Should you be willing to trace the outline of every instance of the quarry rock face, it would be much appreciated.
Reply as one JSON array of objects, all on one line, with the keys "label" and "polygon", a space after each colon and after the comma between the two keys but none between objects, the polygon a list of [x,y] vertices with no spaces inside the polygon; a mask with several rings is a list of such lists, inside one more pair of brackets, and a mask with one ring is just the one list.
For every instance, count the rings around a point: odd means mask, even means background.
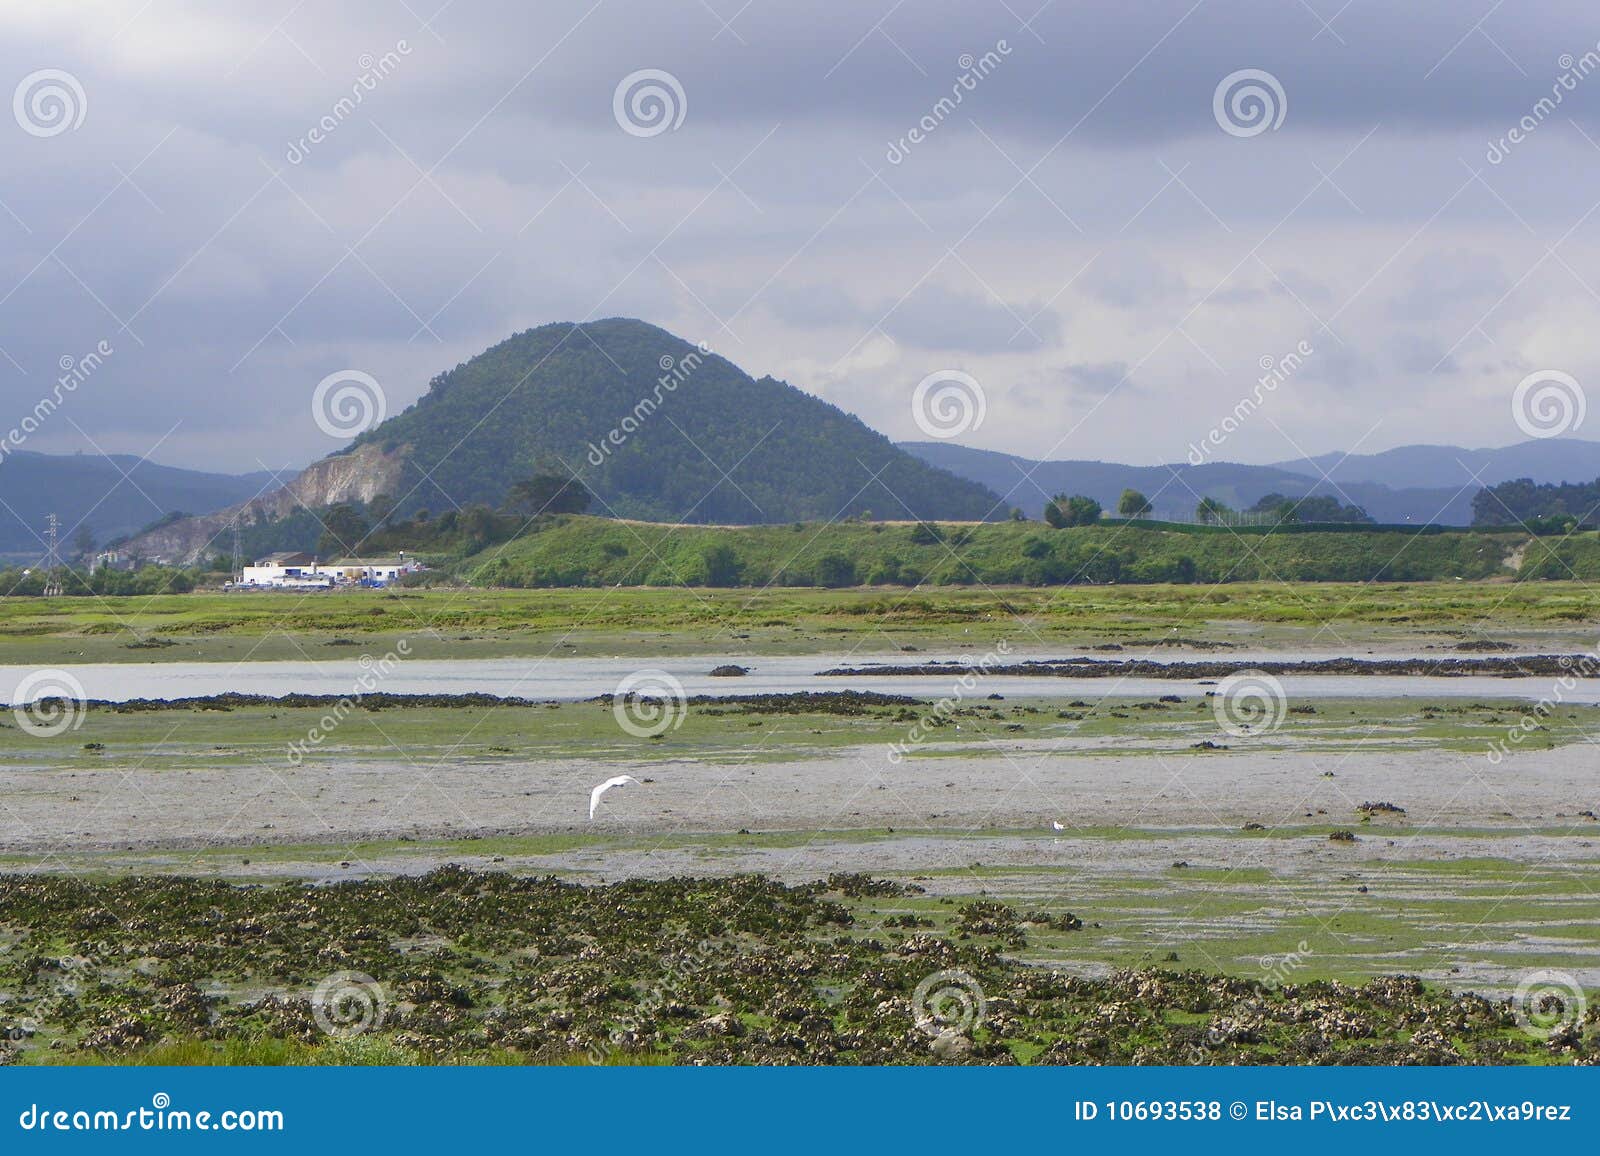
[{"label": "quarry rock face", "polygon": [[380,495],[396,493],[409,447],[397,447],[391,450],[369,443],[313,463],[287,484],[241,504],[206,515],[184,518],[134,537],[123,546],[124,553],[177,565],[190,565],[213,553],[231,549],[233,524],[236,518],[246,527],[283,518],[302,507],[317,509],[343,502],[369,502]]}]

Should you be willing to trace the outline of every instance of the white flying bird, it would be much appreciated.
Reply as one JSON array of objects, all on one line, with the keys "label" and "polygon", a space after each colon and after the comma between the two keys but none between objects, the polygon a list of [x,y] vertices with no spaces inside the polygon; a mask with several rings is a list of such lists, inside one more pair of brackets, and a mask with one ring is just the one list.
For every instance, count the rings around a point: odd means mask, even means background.
[{"label": "white flying bird", "polygon": [[589,818],[593,819],[602,796],[609,789],[630,783],[641,785],[638,780],[629,775],[620,775],[607,780],[593,788],[590,795]]}]

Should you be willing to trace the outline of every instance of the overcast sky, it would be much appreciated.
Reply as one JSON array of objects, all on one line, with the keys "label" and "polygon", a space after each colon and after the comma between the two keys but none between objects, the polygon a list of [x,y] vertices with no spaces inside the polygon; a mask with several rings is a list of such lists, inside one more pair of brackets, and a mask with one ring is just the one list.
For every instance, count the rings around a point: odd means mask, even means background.
[{"label": "overcast sky", "polygon": [[[0,96],[16,94],[0,129],[0,426],[12,424],[51,391],[64,359],[113,349],[24,448],[142,453],[165,463],[241,472],[307,462],[337,447],[311,411],[317,382],[347,368],[373,375],[395,413],[423,393],[429,379],[517,330],[550,322],[637,315],[844,407],[896,439],[920,438],[912,392],[929,373],[959,369],[981,386],[985,418],[959,441],[1038,457],[1177,462],[1251,391],[1264,363],[1306,345],[1314,351],[1212,457],[1259,462],[1428,441],[1494,446],[1522,439],[1512,393],[1535,370],[1600,379],[1600,75],[1584,76],[1600,35],[1594,0],[1149,0],[1140,4],[1021,0],[540,0],[536,3],[423,0],[6,0],[0,7]],[[665,72],[666,124],[617,88],[639,70]],[[1220,81],[1253,69],[1269,106],[1230,103]]]}]

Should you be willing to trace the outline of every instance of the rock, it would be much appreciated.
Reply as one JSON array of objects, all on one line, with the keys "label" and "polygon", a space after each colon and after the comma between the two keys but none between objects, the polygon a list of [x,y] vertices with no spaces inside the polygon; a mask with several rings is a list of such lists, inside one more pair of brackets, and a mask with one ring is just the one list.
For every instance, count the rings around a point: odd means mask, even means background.
[{"label": "rock", "polygon": [[749,673],[748,668],[735,664],[724,664],[714,667],[709,673],[711,677],[743,677]]},{"label": "rock", "polygon": [[1375,802],[1369,801],[1364,801],[1355,810],[1369,817],[1376,814],[1406,815],[1405,809],[1386,801]]},{"label": "rock", "polygon": [[124,1018],[115,1020],[84,1035],[81,1046],[86,1050],[123,1050],[147,1043],[152,1032],[148,1025],[136,1020]]},{"label": "rock", "polygon": [[1583,1034],[1578,1023],[1573,1021],[1566,1021],[1557,1025],[1550,1033],[1547,1040],[1548,1049],[1552,1052],[1559,1052],[1567,1050],[1581,1051],[1583,1047]]},{"label": "rock", "polygon": [[930,1043],[930,1052],[939,1059],[954,1059],[965,1055],[973,1049],[972,1041],[965,1036],[949,1029],[938,1034]]},{"label": "rock", "polygon": [[689,1031],[693,1036],[704,1038],[714,1037],[733,1038],[742,1038],[746,1033],[746,1024],[731,1012],[723,1012],[705,1019],[694,1025]]}]

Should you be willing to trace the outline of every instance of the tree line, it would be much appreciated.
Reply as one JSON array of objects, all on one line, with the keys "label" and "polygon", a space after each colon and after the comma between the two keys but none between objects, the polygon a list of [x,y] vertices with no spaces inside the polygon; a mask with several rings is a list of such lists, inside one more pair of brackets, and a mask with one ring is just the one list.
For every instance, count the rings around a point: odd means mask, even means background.
[{"label": "tree line", "polygon": [[[1360,506],[1342,504],[1332,496],[1310,496],[1295,498],[1270,492],[1244,511],[1235,511],[1216,498],[1203,496],[1195,506],[1195,519],[1204,525],[1227,525],[1246,520],[1255,525],[1266,524],[1372,524],[1374,520]],[[1057,529],[1096,524],[1102,519],[1103,509],[1095,498],[1081,495],[1058,495],[1045,505],[1044,520]],[[1130,488],[1124,490],[1118,502],[1117,513],[1122,519],[1148,518],[1154,508],[1150,499],[1140,491]]]}]

